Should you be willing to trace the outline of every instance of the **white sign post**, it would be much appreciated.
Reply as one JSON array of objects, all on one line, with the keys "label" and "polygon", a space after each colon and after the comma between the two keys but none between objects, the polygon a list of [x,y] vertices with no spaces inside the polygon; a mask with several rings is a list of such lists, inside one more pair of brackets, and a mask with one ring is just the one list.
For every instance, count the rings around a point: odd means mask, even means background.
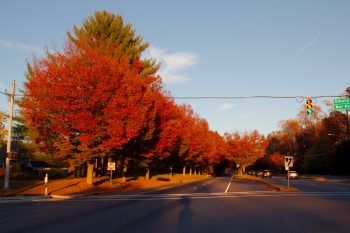
[{"label": "white sign post", "polygon": [[293,156],[285,156],[285,161],[284,159],[285,165],[285,167],[288,172],[287,176],[288,182],[288,190],[290,186],[290,179],[289,181],[290,175],[290,169],[288,168],[293,167],[293,165],[294,161]]},{"label": "white sign post", "polygon": [[107,169],[110,170],[110,189],[112,185],[112,173],[115,169],[115,162],[108,162],[108,164]]},{"label": "white sign post", "polygon": [[45,196],[48,196],[48,174],[47,172],[44,179],[45,189]]}]

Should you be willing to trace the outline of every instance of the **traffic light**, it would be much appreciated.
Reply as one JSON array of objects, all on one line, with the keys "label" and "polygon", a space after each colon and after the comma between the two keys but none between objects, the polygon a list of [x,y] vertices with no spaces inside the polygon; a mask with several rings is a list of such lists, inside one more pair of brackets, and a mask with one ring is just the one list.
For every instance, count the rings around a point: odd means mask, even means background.
[{"label": "traffic light", "polygon": [[308,114],[312,114],[313,112],[313,108],[312,101],[310,97],[308,97],[308,99],[306,101],[306,110]]}]

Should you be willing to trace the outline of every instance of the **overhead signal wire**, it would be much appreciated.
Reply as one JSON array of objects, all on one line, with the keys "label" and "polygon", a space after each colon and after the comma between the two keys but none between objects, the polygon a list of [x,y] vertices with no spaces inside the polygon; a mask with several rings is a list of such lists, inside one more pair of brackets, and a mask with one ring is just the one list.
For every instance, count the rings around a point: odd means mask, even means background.
[{"label": "overhead signal wire", "polygon": [[[266,99],[270,98],[271,99],[294,99],[299,98],[304,99],[310,97],[308,96],[176,96],[172,98],[179,99],[260,99],[264,98]],[[342,97],[338,95],[323,95],[321,96],[312,96],[311,98],[315,99],[322,98],[331,98]]]},{"label": "overhead signal wire", "polygon": [[[305,99],[309,97],[313,99],[328,98],[336,98],[343,97],[340,95],[328,95],[308,96],[278,96],[261,95],[257,96],[175,96],[171,98],[178,99]],[[0,90],[0,94],[6,95],[10,95],[11,94],[1,91]],[[16,97],[22,97],[25,95],[21,94],[15,94]]]}]

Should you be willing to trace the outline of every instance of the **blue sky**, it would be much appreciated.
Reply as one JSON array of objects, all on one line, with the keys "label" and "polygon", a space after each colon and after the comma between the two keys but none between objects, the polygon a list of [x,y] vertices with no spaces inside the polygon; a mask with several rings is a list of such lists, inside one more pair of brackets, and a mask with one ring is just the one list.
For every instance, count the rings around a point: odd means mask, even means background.
[{"label": "blue sky", "polygon": [[[78,25],[97,10],[105,10],[122,15],[125,22],[132,24],[137,33],[152,45],[144,56],[150,56],[163,63],[160,72],[164,79],[164,87],[171,92],[173,96],[249,96],[254,95],[297,96],[339,95],[350,83],[350,1],[342,0],[296,0],[292,1],[270,0],[220,0],[212,1],[158,0],[138,1],[134,0],[104,1],[68,0],[52,1],[36,0],[28,1],[4,0],[0,4],[0,91],[9,90],[12,78],[16,80],[17,87],[21,88],[25,80],[26,60],[31,60],[33,52],[40,57],[44,47],[61,50],[66,37],[66,32],[72,29],[74,24]],[[284,100],[274,99],[223,100],[204,99],[199,100],[178,100],[179,103],[186,102],[191,104],[196,112],[208,121],[211,129],[222,133],[226,131],[256,129],[266,134],[277,129],[279,120],[294,118],[303,104],[291,99]],[[5,95],[0,95],[0,110],[8,111],[8,103]]]}]

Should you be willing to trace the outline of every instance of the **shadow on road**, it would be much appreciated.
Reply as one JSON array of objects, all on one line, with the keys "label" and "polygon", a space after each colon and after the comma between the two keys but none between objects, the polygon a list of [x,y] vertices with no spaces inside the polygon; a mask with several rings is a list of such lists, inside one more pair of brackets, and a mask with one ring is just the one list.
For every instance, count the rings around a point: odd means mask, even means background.
[{"label": "shadow on road", "polygon": [[186,197],[183,197],[180,201],[181,206],[182,208],[179,213],[178,218],[178,233],[188,233],[192,232],[192,223],[193,213],[190,207],[190,199]]}]

